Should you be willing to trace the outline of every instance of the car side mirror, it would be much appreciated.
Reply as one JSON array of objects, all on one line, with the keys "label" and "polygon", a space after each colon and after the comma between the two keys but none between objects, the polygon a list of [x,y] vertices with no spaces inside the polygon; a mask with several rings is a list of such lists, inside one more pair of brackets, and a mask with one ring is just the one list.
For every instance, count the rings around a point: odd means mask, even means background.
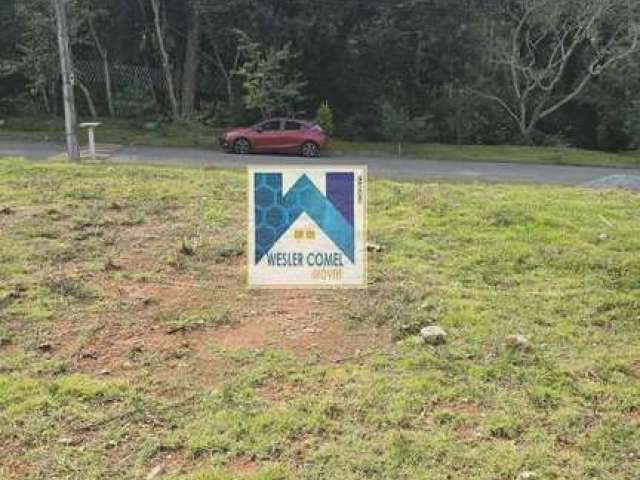
[{"label": "car side mirror", "polygon": [[263,133],[263,129],[259,127],[256,127],[255,130],[258,133]]}]

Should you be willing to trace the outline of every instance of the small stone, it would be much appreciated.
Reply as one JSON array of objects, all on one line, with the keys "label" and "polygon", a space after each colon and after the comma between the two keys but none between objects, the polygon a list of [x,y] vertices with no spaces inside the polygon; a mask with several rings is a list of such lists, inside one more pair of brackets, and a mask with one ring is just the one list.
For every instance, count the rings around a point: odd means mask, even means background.
[{"label": "small stone", "polygon": [[164,470],[164,466],[162,465],[158,465],[152,469],[146,477],[146,480],[153,480],[157,478],[162,474]]},{"label": "small stone", "polygon": [[598,239],[601,241],[605,241],[609,239],[609,236],[605,233],[603,233],[599,235]]},{"label": "small stone", "polygon": [[103,369],[98,372],[100,374],[98,375],[105,376],[110,375],[111,371],[107,369]]},{"label": "small stone", "polygon": [[447,339],[447,334],[444,329],[438,326],[430,326],[423,328],[420,332],[421,337],[426,344],[431,345],[442,345],[446,343]]},{"label": "small stone", "polygon": [[43,343],[42,343],[37,347],[39,351],[44,352],[48,352],[52,351],[53,347],[51,344],[52,343],[45,342]]},{"label": "small stone", "polygon": [[88,359],[97,360],[98,356],[96,352],[94,351],[86,351],[81,354],[81,358],[84,359]]},{"label": "small stone", "polygon": [[531,351],[531,345],[528,339],[522,335],[511,335],[505,338],[505,343],[507,347],[513,349],[523,351]]},{"label": "small stone", "polygon": [[527,471],[523,471],[517,476],[517,480],[533,480],[537,477],[535,473],[536,472]]},{"label": "small stone", "polygon": [[367,243],[367,250],[370,252],[381,252],[383,251],[383,247],[381,245],[373,243]]},{"label": "small stone", "polygon": [[1,209],[0,210],[0,214],[3,215],[11,215],[15,213],[14,210],[9,207],[5,207]]},{"label": "small stone", "polygon": [[71,438],[67,437],[63,437],[58,440],[58,442],[59,444],[67,446],[77,445],[79,442],[78,440]]}]

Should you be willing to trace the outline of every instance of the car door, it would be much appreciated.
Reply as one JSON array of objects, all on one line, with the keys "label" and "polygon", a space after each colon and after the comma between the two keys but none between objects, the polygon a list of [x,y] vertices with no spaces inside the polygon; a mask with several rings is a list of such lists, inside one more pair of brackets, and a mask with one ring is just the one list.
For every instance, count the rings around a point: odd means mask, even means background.
[{"label": "car door", "polygon": [[258,126],[256,135],[253,140],[253,146],[254,150],[263,152],[276,150],[282,147],[282,122],[279,120],[271,120],[262,123]]},{"label": "car door", "polygon": [[284,121],[284,128],[282,138],[283,148],[290,150],[294,150],[300,147],[302,142],[302,138],[301,134],[304,127],[300,122],[295,121],[291,120]]}]

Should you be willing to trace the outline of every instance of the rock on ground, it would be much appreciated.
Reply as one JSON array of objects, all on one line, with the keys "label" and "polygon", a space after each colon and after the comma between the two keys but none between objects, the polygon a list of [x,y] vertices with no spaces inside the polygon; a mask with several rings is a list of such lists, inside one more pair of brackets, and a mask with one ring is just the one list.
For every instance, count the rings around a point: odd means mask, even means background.
[{"label": "rock on ground", "polygon": [[585,183],[583,186],[591,188],[607,189],[608,188],[619,188],[623,189],[636,190],[640,191],[640,175],[611,175]]},{"label": "rock on ground", "polygon": [[517,480],[533,480],[537,477],[535,473],[530,471],[525,471],[521,473],[517,476]]},{"label": "rock on ground", "polygon": [[441,345],[447,342],[447,333],[441,327],[437,326],[430,326],[422,329],[420,333],[421,337],[426,344],[433,345]]},{"label": "rock on ground", "polygon": [[521,335],[511,335],[505,338],[505,343],[507,347],[518,350],[525,351],[530,351],[532,347],[528,339]]},{"label": "rock on ground", "polygon": [[160,476],[164,471],[164,465],[158,465],[150,471],[146,477],[146,480],[154,480]]},{"label": "rock on ground", "polygon": [[367,246],[367,250],[370,252],[378,252],[378,253],[383,251],[383,247],[381,245],[369,242],[366,246]]}]

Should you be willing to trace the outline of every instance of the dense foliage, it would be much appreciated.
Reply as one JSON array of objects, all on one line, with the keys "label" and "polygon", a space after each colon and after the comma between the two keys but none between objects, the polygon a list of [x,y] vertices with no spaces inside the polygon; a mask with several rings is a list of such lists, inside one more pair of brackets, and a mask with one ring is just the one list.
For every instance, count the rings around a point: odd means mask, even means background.
[{"label": "dense foliage", "polygon": [[[427,119],[424,123],[406,130],[402,140],[468,144],[497,144],[530,142],[618,150],[638,147],[640,135],[640,83],[637,4],[623,0],[322,0],[190,0],[181,2],[166,0],[69,0],[74,60],[81,89],[77,101],[82,114],[89,115],[88,105],[93,101],[100,116],[161,117],[173,120],[197,120],[216,124],[249,123],[264,115],[293,113],[313,119],[323,101],[328,101],[333,111],[336,134],[347,138],[376,140],[390,137],[384,111],[387,104],[410,119]],[[0,114],[61,114],[55,46],[55,24],[49,0],[4,0],[0,9]]]}]

